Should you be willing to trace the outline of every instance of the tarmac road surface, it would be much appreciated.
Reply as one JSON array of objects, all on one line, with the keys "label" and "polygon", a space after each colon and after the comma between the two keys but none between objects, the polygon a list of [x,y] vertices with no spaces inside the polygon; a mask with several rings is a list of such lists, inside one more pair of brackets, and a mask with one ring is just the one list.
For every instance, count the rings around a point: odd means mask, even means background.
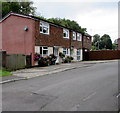
[{"label": "tarmac road surface", "polygon": [[109,62],[107,63],[101,63],[89,65],[88,63],[88,66],[70,70],[49,75],[38,77],[27,80],[20,81],[8,83],[2,85],[2,93],[3,107],[3,111],[117,111],[118,109],[118,99],[120,95],[118,91],[118,62]]}]

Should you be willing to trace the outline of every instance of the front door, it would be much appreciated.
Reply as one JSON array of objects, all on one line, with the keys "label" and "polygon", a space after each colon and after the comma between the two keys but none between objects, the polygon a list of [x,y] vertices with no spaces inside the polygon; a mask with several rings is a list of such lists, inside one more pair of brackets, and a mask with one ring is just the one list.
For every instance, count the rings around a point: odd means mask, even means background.
[{"label": "front door", "polygon": [[54,55],[57,57],[56,62],[57,63],[59,63],[59,48],[54,48]]},{"label": "front door", "polygon": [[58,56],[58,48],[54,48],[54,55],[57,56]]}]

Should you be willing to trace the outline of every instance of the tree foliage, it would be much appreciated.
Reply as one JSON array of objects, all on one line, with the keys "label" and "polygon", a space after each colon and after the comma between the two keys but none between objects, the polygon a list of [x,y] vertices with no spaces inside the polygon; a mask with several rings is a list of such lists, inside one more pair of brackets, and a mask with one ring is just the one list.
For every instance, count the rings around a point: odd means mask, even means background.
[{"label": "tree foliage", "polygon": [[101,38],[100,35],[96,34],[93,36],[93,41],[92,45],[94,46],[94,50],[98,50],[99,49],[103,50],[108,49],[112,49],[112,42],[110,36],[108,34],[104,34]]},{"label": "tree foliage", "polygon": [[[2,2],[2,17],[9,13],[9,12],[13,12],[27,15],[31,15],[30,14],[35,16],[34,13],[35,15],[35,10],[36,8],[32,6],[33,4],[33,2],[28,0],[26,0],[24,3],[23,0],[4,0],[7,2]],[[47,19],[43,17],[39,16],[40,19],[48,20],[49,21],[62,26],[66,27],[70,29],[72,29],[79,32],[85,33],[88,31],[86,31],[87,29],[86,28],[82,28],[76,21],[72,20],[72,21],[68,19],[62,18],[64,19],[58,18],[51,18]]]},{"label": "tree foliage", "polygon": [[47,20],[56,24],[61,25],[70,29],[76,30],[76,31],[84,33],[88,31],[85,31],[88,29],[85,28],[81,28],[81,26],[79,26],[79,25],[76,21],[72,20],[72,21],[68,19],[62,18],[64,19],[58,18],[50,18]]},{"label": "tree foliage", "polygon": [[12,0],[8,0],[4,2],[2,2],[2,17],[3,17],[10,12],[13,12],[23,14],[30,15],[28,14],[34,15],[35,14],[35,10],[36,8],[32,6],[33,4],[33,2],[32,1],[28,1],[28,0],[25,2],[22,1],[24,0],[18,0],[10,1]]}]

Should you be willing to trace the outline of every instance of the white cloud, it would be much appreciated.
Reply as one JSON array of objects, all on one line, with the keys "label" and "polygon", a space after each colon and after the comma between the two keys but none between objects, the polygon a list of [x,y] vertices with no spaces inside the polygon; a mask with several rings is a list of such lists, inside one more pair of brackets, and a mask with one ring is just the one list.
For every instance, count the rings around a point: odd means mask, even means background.
[{"label": "white cloud", "polygon": [[86,27],[88,29],[88,33],[89,32],[93,35],[97,33],[101,35],[102,36],[104,34],[109,34],[111,37],[113,41],[117,38],[118,38],[118,14],[117,10],[108,10],[110,9],[106,10],[105,8],[101,9],[97,9],[88,13],[81,15],[81,14],[76,16],[76,19],[78,22],[82,27]]},{"label": "white cloud", "polygon": [[93,35],[97,33],[101,35],[101,36],[106,33],[110,35],[113,41],[117,38],[118,38],[118,5],[117,5],[118,0],[104,0],[106,1],[98,0],[89,0],[89,3],[88,0],[81,0],[81,2],[76,2],[78,0],[71,0],[75,2],[66,2],[65,2],[61,0],[58,2],[60,0],[55,0],[55,2],[48,2],[49,0],[43,2],[35,0],[34,1],[35,4],[34,4],[37,8],[37,14],[41,14],[43,16],[47,18],[54,17],[66,18],[77,21],[81,27],[82,26],[83,28],[87,28],[89,34]]},{"label": "white cloud", "polygon": [[85,2],[83,3],[88,2],[119,2],[119,0],[34,0],[34,2]]}]

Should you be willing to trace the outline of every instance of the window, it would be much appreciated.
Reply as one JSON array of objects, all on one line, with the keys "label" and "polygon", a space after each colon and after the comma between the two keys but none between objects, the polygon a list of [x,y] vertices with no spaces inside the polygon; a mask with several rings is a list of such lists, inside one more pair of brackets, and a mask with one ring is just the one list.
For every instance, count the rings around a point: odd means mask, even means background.
[{"label": "window", "polygon": [[42,56],[43,57],[48,56],[48,47],[40,47],[40,53]]},{"label": "window", "polygon": [[73,32],[73,40],[76,40],[76,32]]},{"label": "window", "polygon": [[40,33],[47,34],[49,34],[49,24],[45,22],[41,21],[40,22]]},{"label": "window", "polygon": [[82,41],[82,34],[78,33],[77,34],[77,39],[78,41]]},{"label": "window", "polygon": [[65,29],[63,29],[63,36],[64,38],[68,38],[69,40],[69,30]]},{"label": "window", "polygon": [[63,53],[66,55],[68,55],[68,48],[63,48]]},{"label": "window", "polygon": [[80,60],[80,49],[77,49],[77,60]]}]

